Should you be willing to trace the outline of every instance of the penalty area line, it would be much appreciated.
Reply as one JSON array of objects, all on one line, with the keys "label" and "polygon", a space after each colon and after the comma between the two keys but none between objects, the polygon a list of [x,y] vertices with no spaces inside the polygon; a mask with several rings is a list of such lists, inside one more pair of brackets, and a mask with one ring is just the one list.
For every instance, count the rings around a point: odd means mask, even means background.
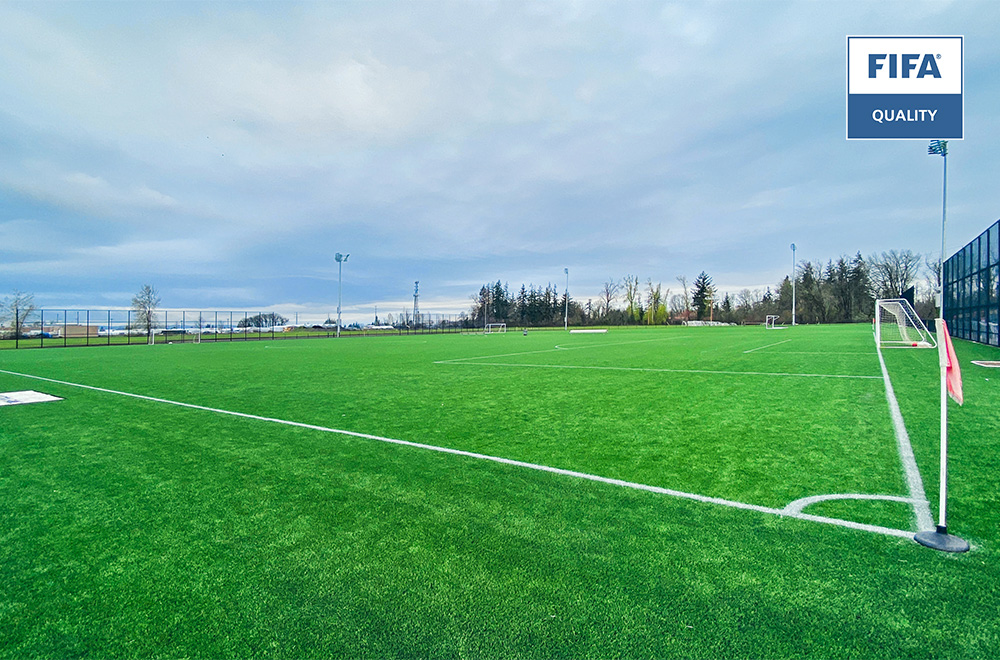
[{"label": "penalty area line", "polygon": [[109,394],[218,414],[370,440],[496,463],[658,494],[676,498],[807,521],[843,527],[855,530],[913,540],[913,532],[844,520],[806,514],[799,511],[791,511],[669,489],[570,470],[472,452],[305,423],[233,411],[77,383],[0,369],[0,373]]},{"label": "penalty area line", "polygon": [[433,362],[434,364],[485,367],[543,368],[554,369],[571,369],[663,373],[715,375],[819,378],[880,380],[882,376],[866,375],[798,373],[712,370],[657,368],[605,366],[591,365],[564,365],[521,363],[485,362],[459,362],[446,360]]},{"label": "penalty area line", "polygon": [[533,350],[502,354],[495,354],[479,356],[464,357],[435,361],[434,364],[459,364],[477,360],[528,355],[595,348],[602,348],[645,343],[681,340],[691,338],[683,336],[675,336],[641,340],[633,340],[610,343],[597,343],[572,346],[555,345],[554,348]]},{"label": "penalty area line", "polygon": [[790,338],[785,340],[763,346],[743,351],[744,354],[751,353],[760,350],[768,348],[782,344],[792,341]]}]

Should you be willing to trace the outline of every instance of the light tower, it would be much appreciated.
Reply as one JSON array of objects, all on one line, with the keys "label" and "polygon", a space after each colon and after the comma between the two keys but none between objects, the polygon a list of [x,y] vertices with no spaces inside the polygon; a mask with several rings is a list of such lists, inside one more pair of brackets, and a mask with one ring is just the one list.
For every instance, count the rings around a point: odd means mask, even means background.
[{"label": "light tower", "polygon": [[568,267],[563,269],[566,275],[565,303],[564,320],[564,330],[568,330],[568,303],[569,299],[568,288],[569,272]]},{"label": "light tower", "polygon": [[792,281],[792,326],[796,325],[796,300],[795,291],[796,269],[796,260],[795,258],[796,246],[793,242],[790,247],[792,251],[792,271],[791,275]]},{"label": "light tower", "polygon": [[341,322],[342,292],[342,271],[343,263],[347,261],[349,254],[342,254],[338,252],[335,255],[335,259],[338,264],[338,295],[337,318],[337,327],[336,336],[340,338]]},{"label": "light tower", "polygon": [[941,252],[939,268],[939,302],[940,318],[945,319],[944,304],[944,264],[946,256],[946,245],[945,241],[946,233],[946,212],[947,190],[947,170],[948,140],[932,140],[928,149],[928,155],[941,155],[943,159],[942,215],[941,246]]},{"label": "light tower", "polygon": [[419,296],[419,281],[415,281],[414,286],[414,292],[413,296],[414,300],[413,307],[413,322],[415,327],[419,327],[419,306],[418,302]]}]

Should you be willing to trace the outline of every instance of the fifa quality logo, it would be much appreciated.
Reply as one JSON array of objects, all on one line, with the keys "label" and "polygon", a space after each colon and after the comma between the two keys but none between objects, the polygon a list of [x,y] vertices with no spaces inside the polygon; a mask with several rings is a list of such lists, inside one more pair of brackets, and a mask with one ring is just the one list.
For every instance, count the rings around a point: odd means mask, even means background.
[{"label": "fifa quality logo", "polygon": [[963,100],[962,37],[848,37],[848,101],[847,105],[848,139],[962,139],[964,106]]}]

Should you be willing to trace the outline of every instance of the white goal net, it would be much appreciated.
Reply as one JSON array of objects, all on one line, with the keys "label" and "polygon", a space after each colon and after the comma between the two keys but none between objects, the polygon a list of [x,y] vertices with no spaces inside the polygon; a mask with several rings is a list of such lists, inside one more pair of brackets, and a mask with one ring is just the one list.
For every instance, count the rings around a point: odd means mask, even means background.
[{"label": "white goal net", "polygon": [[785,329],[784,326],[777,325],[780,317],[777,315],[767,315],[765,319],[765,328],[775,330]]},{"label": "white goal net", "polygon": [[487,324],[485,330],[485,334],[504,333],[506,332],[506,323],[493,323],[491,324]]},{"label": "white goal net", "polygon": [[881,299],[876,301],[876,314],[874,322],[874,331],[876,344],[881,348],[902,347],[935,348],[936,344],[933,336],[924,325],[909,302],[904,299]]}]

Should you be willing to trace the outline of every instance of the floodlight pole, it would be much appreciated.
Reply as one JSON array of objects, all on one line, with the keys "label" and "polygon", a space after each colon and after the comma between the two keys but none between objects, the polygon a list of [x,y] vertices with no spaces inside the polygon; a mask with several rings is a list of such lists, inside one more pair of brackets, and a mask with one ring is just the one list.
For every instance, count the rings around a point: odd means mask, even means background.
[{"label": "floodlight pole", "polygon": [[563,269],[566,275],[565,303],[564,322],[564,330],[568,330],[568,289],[569,271],[568,267]]},{"label": "floodlight pole", "polygon": [[792,326],[796,325],[796,271],[796,260],[795,256],[796,246],[793,242],[790,247],[792,251],[792,270],[791,274],[792,282]]},{"label": "floodlight pole", "polygon": [[342,269],[343,263],[347,261],[349,254],[344,255],[339,252],[335,254],[335,259],[338,263],[338,295],[337,318],[337,327],[336,336],[340,338],[341,324],[342,291]]},{"label": "floodlight pole", "polygon": [[[939,268],[939,307],[941,319],[945,319],[944,304],[944,264],[946,256],[946,212],[947,190],[947,141],[938,141],[940,152],[943,158],[943,177],[942,200],[942,230],[941,253]],[[934,145],[929,149],[934,149]]]}]

